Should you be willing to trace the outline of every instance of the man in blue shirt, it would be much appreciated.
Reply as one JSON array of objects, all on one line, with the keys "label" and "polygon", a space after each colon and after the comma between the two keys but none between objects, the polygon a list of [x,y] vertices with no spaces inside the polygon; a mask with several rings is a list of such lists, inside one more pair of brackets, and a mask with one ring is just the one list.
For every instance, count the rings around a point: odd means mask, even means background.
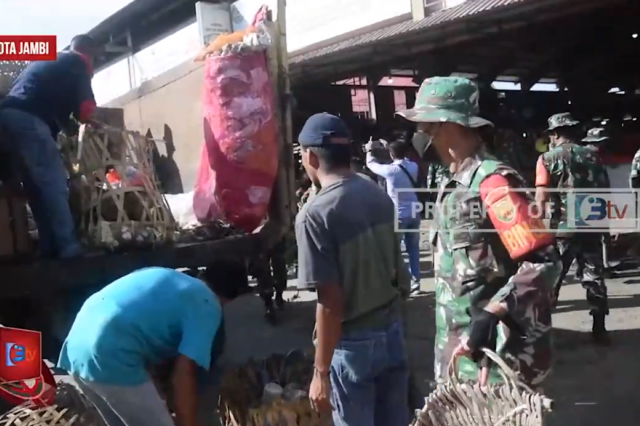
[{"label": "man in blue shirt", "polygon": [[[368,167],[372,172],[386,180],[386,187],[388,195],[392,199],[396,209],[399,229],[405,230],[402,235],[406,251],[409,258],[409,265],[413,281],[411,292],[419,291],[420,285],[420,258],[419,239],[420,217],[414,211],[413,207],[418,201],[416,194],[410,190],[415,188],[414,182],[418,180],[418,165],[406,158],[408,147],[404,142],[396,141],[389,144],[389,152],[392,160],[392,164],[383,164],[377,161],[371,151],[371,142],[364,147],[367,152],[366,162]],[[397,191],[401,188],[405,191]]]},{"label": "man in blue shirt", "polygon": [[241,290],[248,288],[246,268],[223,264],[211,266],[204,273],[201,280],[171,269],[154,267],[139,270],[117,280],[89,298],[81,308],[63,345],[57,366],[69,372],[89,399],[97,408],[108,425],[143,426],[174,426],[173,420],[150,375],[150,371],[171,363],[172,404],[178,426],[195,426],[196,386],[199,370],[208,370],[216,360],[212,352],[214,338],[224,335],[219,329],[222,319],[222,305],[240,295]]},{"label": "man in blue shirt", "polygon": [[2,151],[10,153],[13,161],[25,168],[20,172],[38,230],[41,256],[75,257],[82,252],[74,234],[74,224],[68,201],[67,176],[55,141],[62,125],[67,125],[71,115],[81,122],[88,122],[96,106],[91,86],[93,57],[97,54],[97,43],[87,35],[75,36],[71,43],[71,51],[59,53],[55,61],[34,61],[18,76],[6,97],[0,103],[0,126],[3,132],[0,142]]}]

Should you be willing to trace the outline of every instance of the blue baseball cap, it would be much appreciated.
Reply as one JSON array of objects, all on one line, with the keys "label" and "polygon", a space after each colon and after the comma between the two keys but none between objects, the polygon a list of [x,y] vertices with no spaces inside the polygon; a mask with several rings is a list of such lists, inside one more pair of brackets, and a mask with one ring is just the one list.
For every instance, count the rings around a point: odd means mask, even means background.
[{"label": "blue baseball cap", "polygon": [[347,126],[342,119],[329,113],[323,112],[311,116],[305,123],[299,135],[298,140],[299,144],[304,147],[317,147],[338,144],[348,144],[351,142],[350,137],[350,133]]}]

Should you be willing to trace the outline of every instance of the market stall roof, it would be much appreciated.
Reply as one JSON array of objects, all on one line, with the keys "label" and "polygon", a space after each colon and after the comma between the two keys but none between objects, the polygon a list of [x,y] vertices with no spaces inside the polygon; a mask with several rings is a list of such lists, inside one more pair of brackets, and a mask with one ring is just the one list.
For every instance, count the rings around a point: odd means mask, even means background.
[{"label": "market stall roof", "polygon": [[507,33],[516,28],[523,28],[536,23],[605,5],[611,5],[623,1],[613,0],[469,0],[460,5],[437,12],[419,21],[408,21],[372,31],[355,37],[307,52],[292,55],[290,59],[290,71],[292,79],[298,84],[329,79],[336,80],[350,77],[366,70],[375,71],[375,66],[402,61],[406,61],[408,57],[418,58],[427,52],[446,49],[461,43]]},{"label": "market stall roof", "polygon": [[433,27],[440,24],[474,15],[488,12],[497,8],[506,7],[514,4],[523,3],[532,0],[469,0],[457,6],[439,11],[432,14],[419,21],[410,20],[374,30],[348,40],[337,42],[327,46],[310,51],[298,54],[293,54],[290,59],[290,64],[295,64],[300,63],[324,56],[336,53],[340,51],[370,44],[380,41],[386,41],[395,37]]}]

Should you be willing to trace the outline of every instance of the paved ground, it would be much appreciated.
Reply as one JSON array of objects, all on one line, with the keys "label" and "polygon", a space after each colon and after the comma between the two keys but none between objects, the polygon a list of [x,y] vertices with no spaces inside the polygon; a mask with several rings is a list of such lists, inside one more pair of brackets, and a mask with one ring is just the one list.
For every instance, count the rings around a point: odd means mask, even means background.
[{"label": "paved ground", "polygon": [[[555,371],[545,386],[546,393],[556,401],[557,409],[550,419],[548,426],[601,426],[613,421],[618,426],[640,426],[640,297],[640,272],[632,271],[621,277],[608,280],[611,310],[608,325],[615,344],[609,348],[594,348],[589,341],[590,319],[582,288],[577,283],[564,286],[560,302],[554,317]],[[284,297],[292,300],[280,317],[279,326],[268,325],[263,317],[263,308],[259,297],[249,297],[235,302],[226,308],[227,346],[222,362],[223,366],[236,365],[252,357],[259,359],[278,352],[285,353],[293,349],[310,347],[314,321],[315,293],[289,290]],[[423,294],[409,300],[409,318],[408,343],[411,363],[424,393],[429,393],[432,376],[434,324],[433,280],[427,277],[422,282]],[[202,398],[201,416],[207,426],[216,424],[213,412],[215,397],[213,393]],[[423,236],[423,271],[429,270],[430,265],[426,242]]]},{"label": "paved ground", "polygon": [[[618,426],[638,426],[640,422],[640,297],[640,271],[629,276],[610,280],[611,314],[607,322],[615,344],[610,348],[594,348],[589,342],[590,319],[582,288],[577,284],[570,284],[563,288],[560,304],[554,316],[555,362],[555,371],[545,387],[546,393],[557,401],[557,410],[549,420],[549,426],[601,426],[613,421]],[[266,324],[262,317],[262,305],[257,297],[235,302],[227,310],[228,344],[224,364],[236,364],[251,357],[263,357],[275,352],[285,352],[291,349],[309,347],[314,318],[314,293],[287,291],[287,298],[295,298],[281,317],[281,324],[275,327]],[[424,392],[428,392],[432,375],[434,323],[433,302],[433,279],[425,278],[422,283],[426,294],[412,298],[409,303],[409,347],[411,360]],[[424,267],[429,266],[425,252]]]}]

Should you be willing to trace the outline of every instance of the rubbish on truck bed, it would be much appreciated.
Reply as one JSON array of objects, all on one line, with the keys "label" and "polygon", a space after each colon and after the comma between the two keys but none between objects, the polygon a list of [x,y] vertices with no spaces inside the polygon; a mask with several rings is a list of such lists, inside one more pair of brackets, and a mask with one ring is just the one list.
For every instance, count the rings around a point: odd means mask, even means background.
[{"label": "rubbish on truck bed", "polygon": [[242,366],[230,369],[223,375],[220,387],[219,411],[223,426],[328,426],[332,424],[330,416],[320,416],[311,409],[307,394],[313,373],[313,355],[297,350],[285,355],[275,354],[262,361],[250,360]]}]

